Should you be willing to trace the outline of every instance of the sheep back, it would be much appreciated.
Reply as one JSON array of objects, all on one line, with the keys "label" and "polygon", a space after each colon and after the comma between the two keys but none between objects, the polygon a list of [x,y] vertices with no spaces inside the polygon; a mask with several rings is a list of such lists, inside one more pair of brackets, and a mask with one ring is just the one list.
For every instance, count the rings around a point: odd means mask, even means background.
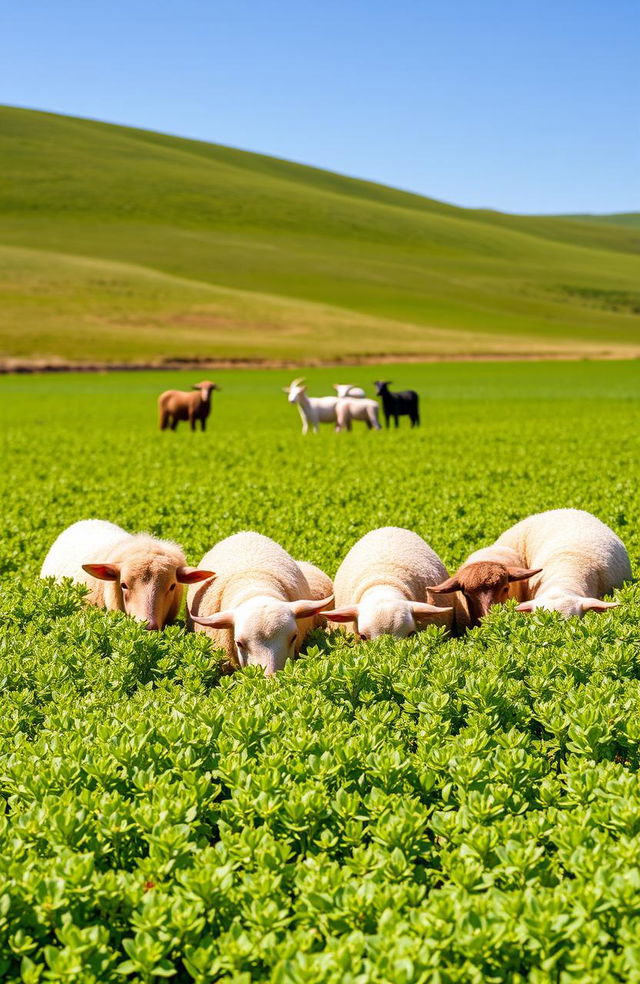
[{"label": "sheep back", "polygon": [[[358,541],[347,554],[337,572],[334,581],[335,607],[339,608],[360,602],[364,594],[372,587],[385,586],[395,587],[409,600],[432,603],[438,607],[452,607],[456,599],[451,595],[432,595],[428,590],[430,586],[441,582],[449,576],[443,563],[433,549],[417,534],[406,529],[395,527],[384,527],[369,532]],[[450,613],[447,613],[446,625],[451,623]]]},{"label": "sheep back", "polygon": [[601,598],[631,578],[631,568],[628,553],[620,538],[603,522],[586,511],[568,508],[548,511],[530,516],[513,526],[498,538],[495,545],[511,548],[521,557],[525,567],[542,567],[542,573],[530,578],[528,598],[533,598],[544,591],[550,583],[565,583],[578,594]]}]

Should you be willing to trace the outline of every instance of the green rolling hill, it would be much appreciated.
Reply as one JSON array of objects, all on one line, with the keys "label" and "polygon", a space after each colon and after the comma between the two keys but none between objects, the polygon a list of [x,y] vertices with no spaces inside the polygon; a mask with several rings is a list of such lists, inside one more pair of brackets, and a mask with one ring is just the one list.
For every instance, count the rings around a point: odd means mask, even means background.
[{"label": "green rolling hill", "polygon": [[633,216],[515,216],[487,210],[463,209],[395,189],[256,154],[120,126],[9,107],[0,107],[0,353],[5,357],[112,361],[205,358],[255,358],[309,361],[359,357],[554,352],[631,355],[640,353],[640,226]]}]

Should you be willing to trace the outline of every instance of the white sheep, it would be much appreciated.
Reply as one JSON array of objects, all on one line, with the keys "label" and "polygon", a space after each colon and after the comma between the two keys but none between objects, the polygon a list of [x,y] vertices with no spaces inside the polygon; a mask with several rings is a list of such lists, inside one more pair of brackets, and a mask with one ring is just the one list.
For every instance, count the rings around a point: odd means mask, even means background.
[{"label": "white sheep", "polygon": [[371,399],[346,397],[340,399],[336,411],[336,431],[346,430],[351,432],[353,420],[365,422],[368,429],[382,430],[378,419],[379,407],[377,401]]},{"label": "white sheep", "polygon": [[311,398],[307,396],[303,378],[295,379],[288,387],[283,387],[284,392],[288,393],[288,403],[297,403],[302,422],[302,433],[307,434],[310,426],[314,433],[318,433],[318,423],[336,423],[339,398],[331,396]]},{"label": "white sheep", "polygon": [[576,509],[557,509],[530,516],[503,533],[496,542],[496,547],[511,549],[527,565],[541,570],[528,581],[528,598],[517,606],[517,610],[529,612],[539,608],[561,612],[566,618],[573,615],[581,616],[588,611],[603,611],[618,606],[620,602],[608,602],[601,599],[631,579],[631,568],[628,553],[620,538],[604,523],[588,512]]},{"label": "white sheep", "polygon": [[218,543],[203,557],[202,566],[215,566],[216,580],[210,584],[191,588],[188,593],[189,616],[198,631],[205,631],[219,647],[224,649],[231,664],[235,666],[261,665],[268,676],[283,667],[288,657],[297,653],[316,616],[332,602],[332,596],[318,599],[310,598],[311,590],[299,566],[281,546],[269,538],[254,532],[240,532]]},{"label": "white sheep", "polygon": [[463,608],[467,611],[466,626],[476,626],[492,606],[514,598],[519,602],[518,611],[531,611],[539,607],[559,611],[566,615],[580,615],[589,610],[603,611],[616,606],[616,602],[605,602],[600,599],[631,577],[630,563],[625,547],[613,531],[590,513],[574,509],[557,509],[531,516],[506,531],[493,544],[472,553],[455,575],[431,589],[435,592],[461,592],[461,604],[455,608],[457,627],[465,627]]},{"label": "white sheep", "polygon": [[339,398],[349,397],[356,398],[365,398],[365,390],[360,387],[354,386],[350,384],[334,384],[333,387],[336,391]]},{"label": "white sheep", "polygon": [[101,520],[90,519],[77,522],[62,532],[51,547],[42,566],[40,578],[53,577],[57,580],[67,577],[90,588],[87,603],[115,611],[122,611],[145,623],[147,629],[160,629],[175,619],[181,603],[184,584],[191,584],[214,577],[213,571],[188,567],[181,547],[172,542],[157,539],[147,534],[132,535],[113,523]]},{"label": "white sheep", "polygon": [[444,596],[438,597],[431,604],[429,588],[447,576],[446,569],[437,555],[425,541],[414,532],[399,527],[384,527],[372,531],[361,538],[349,551],[339,568],[334,580],[336,610],[326,613],[326,618],[330,621],[350,624],[350,630],[363,639],[371,639],[386,634],[401,638],[409,636],[427,624],[437,624],[452,627],[452,610]]}]

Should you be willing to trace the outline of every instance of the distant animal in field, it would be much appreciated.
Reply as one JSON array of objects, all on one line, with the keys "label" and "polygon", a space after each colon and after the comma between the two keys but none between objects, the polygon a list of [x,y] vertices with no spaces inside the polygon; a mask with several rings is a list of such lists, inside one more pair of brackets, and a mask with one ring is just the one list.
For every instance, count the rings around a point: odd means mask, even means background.
[{"label": "distant animal in field", "polygon": [[366,394],[363,388],[347,384],[334,384],[333,387],[336,391],[339,398],[347,397],[358,398],[364,398]]},{"label": "distant animal in field", "polygon": [[384,527],[369,532],[351,548],[339,568],[334,579],[335,609],[324,614],[328,621],[343,623],[363,641],[386,634],[401,638],[407,637],[430,623],[450,628],[453,620],[453,602],[441,596],[430,597],[430,585],[440,582],[447,572],[440,558],[422,538],[412,531],[396,527]]},{"label": "distant animal in field", "polygon": [[376,394],[381,398],[387,429],[390,424],[390,418],[394,419],[395,427],[398,428],[398,418],[405,415],[410,417],[412,427],[420,425],[419,397],[416,391],[410,390],[398,392],[392,392],[388,389],[390,381],[375,381]]},{"label": "distant animal in field", "polygon": [[317,433],[319,423],[331,423],[336,424],[337,416],[337,407],[339,400],[338,396],[317,397],[311,398],[307,396],[303,378],[297,378],[287,387],[283,387],[283,391],[288,394],[288,402],[297,404],[302,422],[302,433],[306,435],[311,427],[312,433]]},{"label": "distant animal in field", "polygon": [[590,513],[574,509],[557,509],[530,516],[503,533],[492,545],[474,552],[456,574],[431,590],[462,592],[469,611],[470,625],[476,625],[492,606],[514,598],[520,602],[516,610],[530,612],[539,608],[558,611],[566,617],[574,615],[581,616],[588,611],[605,611],[620,604],[601,600],[631,577],[630,561],[624,544],[611,529]]},{"label": "distant animal in field", "polygon": [[[224,649],[232,666],[261,665],[268,676],[282,669],[288,658],[297,654],[306,635],[313,626],[315,617],[333,601],[332,595],[320,599],[311,597],[311,589],[300,567],[281,546],[269,538],[252,531],[245,531],[233,535],[218,543],[203,557],[202,566],[215,565],[217,575],[215,581],[199,590],[195,587],[188,592],[189,622],[195,624],[197,631],[205,631],[219,647]],[[314,568],[319,577],[323,573]]]},{"label": "distant animal in field", "polygon": [[206,428],[206,423],[211,411],[211,396],[213,391],[219,391],[220,387],[210,381],[206,380],[193,385],[192,389],[197,392],[171,390],[165,391],[158,397],[159,423],[161,431],[169,428],[175,431],[179,421],[189,421],[191,430],[195,431],[198,420],[203,432]]},{"label": "distant animal in field", "polygon": [[147,630],[161,629],[176,618],[181,602],[184,584],[191,584],[215,577],[212,571],[188,567],[181,546],[172,542],[158,539],[146,534],[130,534],[115,524],[101,520],[91,519],[77,522],[62,532],[51,546],[42,566],[40,577],[69,578],[90,588],[87,603],[113,611],[122,611],[144,623]]},{"label": "distant animal in field", "polygon": [[336,431],[352,431],[352,421],[361,421],[365,423],[368,429],[380,430],[379,416],[379,409],[377,401],[372,399],[344,397],[340,399],[336,411]]}]

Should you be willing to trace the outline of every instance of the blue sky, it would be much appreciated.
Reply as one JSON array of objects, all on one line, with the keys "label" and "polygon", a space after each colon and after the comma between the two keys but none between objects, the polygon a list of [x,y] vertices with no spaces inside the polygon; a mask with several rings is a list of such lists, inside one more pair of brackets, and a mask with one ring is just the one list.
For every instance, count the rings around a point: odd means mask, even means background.
[{"label": "blue sky", "polygon": [[58,0],[23,0],[0,13],[0,98],[1,102],[129,124],[255,150],[394,185],[458,204],[525,212],[640,211],[640,4],[635,0],[510,0],[418,2],[414,0],[220,0],[153,3],[148,0]]}]

